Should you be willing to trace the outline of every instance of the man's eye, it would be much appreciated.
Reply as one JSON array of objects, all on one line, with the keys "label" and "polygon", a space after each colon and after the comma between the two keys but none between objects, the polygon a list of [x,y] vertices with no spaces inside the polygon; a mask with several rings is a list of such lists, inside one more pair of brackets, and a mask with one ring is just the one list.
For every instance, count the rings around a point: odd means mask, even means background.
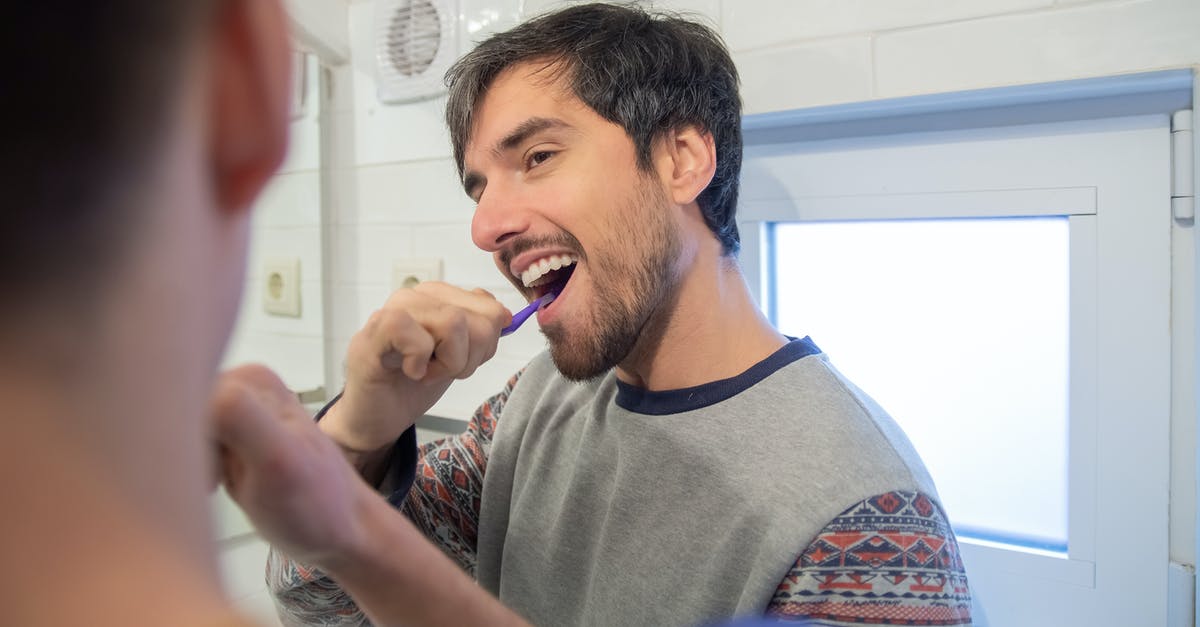
[{"label": "man's eye", "polygon": [[538,151],[530,154],[527,160],[527,167],[533,167],[539,165],[550,158],[555,154],[553,151]]}]

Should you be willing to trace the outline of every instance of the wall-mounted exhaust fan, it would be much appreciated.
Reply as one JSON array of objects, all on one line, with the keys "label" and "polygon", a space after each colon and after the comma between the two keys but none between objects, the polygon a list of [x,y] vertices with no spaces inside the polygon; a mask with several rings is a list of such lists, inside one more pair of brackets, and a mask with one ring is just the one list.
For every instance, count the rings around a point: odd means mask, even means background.
[{"label": "wall-mounted exhaust fan", "polygon": [[403,103],[430,98],[444,93],[443,75],[457,56],[457,35],[458,13],[457,0],[379,0],[376,5],[375,32],[378,97],[384,103]]}]

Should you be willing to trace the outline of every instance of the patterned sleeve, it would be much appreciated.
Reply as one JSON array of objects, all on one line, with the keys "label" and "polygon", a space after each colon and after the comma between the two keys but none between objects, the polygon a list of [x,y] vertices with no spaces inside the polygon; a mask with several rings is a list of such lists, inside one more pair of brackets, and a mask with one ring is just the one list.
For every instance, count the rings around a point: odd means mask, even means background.
[{"label": "patterned sleeve", "polygon": [[[475,412],[465,433],[425,444],[417,450],[415,479],[410,486],[390,495],[388,500],[410,518],[417,528],[469,573],[474,575],[478,523],[484,473],[498,417],[521,373],[517,373],[506,385],[503,391],[489,399]],[[273,595],[281,622],[286,626],[317,625],[333,627],[359,627],[371,624],[354,602],[336,583],[317,569],[298,564],[272,547],[267,564],[267,584]],[[406,476],[408,469],[389,468],[388,475]],[[392,459],[401,463],[411,463],[411,456],[396,454]]]},{"label": "patterned sleeve", "polygon": [[805,624],[832,627],[871,625],[971,625],[971,597],[958,546],[943,510],[935,499],[921,492],[894,491],[871,497],[849,508],[827,525],[801,554],[779,586],[765,613],[769,617],[786,620],[804,620]]},{"label": "patterned sleeve", "polygon": [[427,537],[473,577],[475,572],[478,526],[484,474],[499,415],[521,374],[519,371],[506,385],[502,392],[492,397],[476,410],[465,433],[425,444],[419,451],[416,479],[403,502],[393,501]]}]

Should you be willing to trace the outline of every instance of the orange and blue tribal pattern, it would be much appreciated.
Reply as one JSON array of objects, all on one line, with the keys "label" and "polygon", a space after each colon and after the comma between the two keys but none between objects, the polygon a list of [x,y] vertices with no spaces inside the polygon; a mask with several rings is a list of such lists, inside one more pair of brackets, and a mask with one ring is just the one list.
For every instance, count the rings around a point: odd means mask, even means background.
[{"label": "orange and blue tribal pattern", "polygon": [[510,379],[502,392],[490,398],[476,410],[465,433],[426,444],[419,451],[415,482],[400,509],[419,529],[467,572],[474,575],[476,563],[478,528],[484,476],[493,437],[501,410],[521,375],[522,370]]},{"label": "orange and blue tribal pattern", "polygon": [[777,618],[802,617],[818,620],[820,625],[970,625],[971,597],[957,543],[942,508],[929,496],[919,492],[893,491],[869,498],[844,511],[822,530],[801,555],[776,592],[766,614]]}]

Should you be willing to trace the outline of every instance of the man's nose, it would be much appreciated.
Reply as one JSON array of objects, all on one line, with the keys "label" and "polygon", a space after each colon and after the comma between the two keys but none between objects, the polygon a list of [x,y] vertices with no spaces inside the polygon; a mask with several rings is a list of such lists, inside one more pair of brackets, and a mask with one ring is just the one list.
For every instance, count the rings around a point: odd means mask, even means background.
[{"label": "man's nose", "polygon": [[530,213],[523,205],[518,195],[498,182],[488,185],[480,197],[472,219],[472,238],[477,247],[485,251],[493,253],[499,250],[508,239],[526,232],[529,226]]}]

